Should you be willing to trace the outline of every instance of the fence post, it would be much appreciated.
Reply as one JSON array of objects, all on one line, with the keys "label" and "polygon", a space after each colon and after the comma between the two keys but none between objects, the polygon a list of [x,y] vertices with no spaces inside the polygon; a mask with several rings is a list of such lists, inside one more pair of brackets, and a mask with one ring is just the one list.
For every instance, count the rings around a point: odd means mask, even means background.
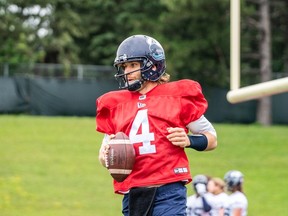
[{"label": "fence post", "polygon": [[82,65],[78,65],[77,68],[77,76],[78,80],[82,80],[83,79],[84,69],[83,71],[83,66]]},{"label": "fence post", "polygon": [[7,77],[9,76],[9,64],[8,63],[4,63],[4,76]]}]

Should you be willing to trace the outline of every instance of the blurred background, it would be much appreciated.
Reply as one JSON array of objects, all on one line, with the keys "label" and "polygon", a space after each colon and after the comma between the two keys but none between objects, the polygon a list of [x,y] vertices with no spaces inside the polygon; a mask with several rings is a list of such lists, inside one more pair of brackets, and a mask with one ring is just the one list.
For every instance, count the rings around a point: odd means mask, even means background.
[{"label": "blurred background", "polygon": [[[0,166],[0,215],[11,216],[33,215],[108,216],[120,215],[122,197],[114,194],[109,173],[99,164],[97,155],[102,138],[101,134],[95,131],[96,98],[108,91],[118,89],[118,84],[114,78],[116,70],[112,67],[118,45],[127,37],[134,34],[147,34],[157,39],[166,50],[167,70],[173,80],[185,78],[196,80],[202,85],[209,107],[205,115],[214,124],[218,134],[219,146],[215,151],[199,154],[194,151],[187,151],[193,175],[201,173],[222,177],[227,170],[240,169],[245,174],[245,189],[249,202],[249,215],[283,215],[286,211],[288,167],[287,155],[288,93],[280,94],[236,104],[231,104],[225,99],[230,86],[230,0],[130,0],[0,0]],[[288,76],[288,0],[241,0],[241,87],[263,82]],[[190,186],[189,193],[193,193]]]},{"label": "blurred background", "polygon": [[[213,122],[227,122],[246,123],[257,122],[264,125],[279,124],[288,124],[288,117],[283,107],[287,107],[288,94],[282,94],[271,97],[234,105],[229,104],[226,100],[226,94],[229,89],[230,51],[230,0],[184,0],[178,1],[162,0],[156,1],[90,0],[73,1],[69,0],[44,0],[38,1],[0,0],[0,41],[0,113],[25,113],[41,115],[67,115],[90,116],[95,115],[95,98],[107,91],[117,89],[117,84],[113,77],[115,72],[112,66],[118,45],[127,37],[133,34],[147,34],[157,39],[165,49],[168,68],[167,72],[171,75],[173,80],[184,78],[193,79],[200,82],[210,105],[207,115]],[[245,86],[274,79],[288,76],[288,17],[287,12],[288,4],[286,0],[271,1],[267,0],[241,0],[241,86]]]}]

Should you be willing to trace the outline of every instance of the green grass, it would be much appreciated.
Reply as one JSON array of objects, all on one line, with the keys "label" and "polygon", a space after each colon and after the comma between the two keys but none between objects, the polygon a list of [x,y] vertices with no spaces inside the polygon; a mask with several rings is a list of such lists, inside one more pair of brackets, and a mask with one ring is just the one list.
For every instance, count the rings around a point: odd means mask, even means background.
[{"label": "green grass", "polygon": [[[86,117],[79,118],[75,117],[54,117],[16,116],[0,115],[0,216],[52,216],[110,216],[121,215],[121,196],[113,194],[112,181],[110,175],[98,162],[98,152],[102,137],[95,129],[95,119]],[[245,175],[244,190],[248,198],[249,204],[249,215],[260,216],[282,215],[286,210],[286,206],[288,190],[287,186],[288,172],[288,143],[287,138],[288,126],[262,127],[258,125],[246,125],[214,124],[218,134],[218,148],[210,152],[198,152],[186,149],[190,162],[193,175],[201,173],[222,177],[229,169],[240,169]],[[193,189],[188,185],[189,195]]]}]

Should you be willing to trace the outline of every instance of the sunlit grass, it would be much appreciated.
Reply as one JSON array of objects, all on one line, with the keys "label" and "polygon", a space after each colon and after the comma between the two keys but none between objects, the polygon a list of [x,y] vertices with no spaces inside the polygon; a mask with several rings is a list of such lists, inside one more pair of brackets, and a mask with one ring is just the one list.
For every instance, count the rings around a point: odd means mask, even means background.
[{"label": "sunlit grass", "polygon": [[[0,215],[9,216],[91,216],[110,216],[121,215],[121,203],[122,197],[113,193],[111,175],[98,163],[98,151],[102,136],[95,131],[95,119],[88,117],[57,117],[15,116],[1,115],[0,120]],[[240,169],[245,175],[245,181],[244,190],[247,195],[249,203],[249,215],[259,215],[263,216],[280,215],[287,211],[285,205],[288,192],[286,185],[288,161],[287,152],[288,152],[287,139],[288,126],[262,127],[258,125],[240,125],[216,124],[215,127],[218,133],[219,146],[216,150],[209,152],[196,152],[187,148],[192,174],[204,173],[209,175],[222,177],[229,169]],[[188,185],[188,193],[192,194],[192,187]]]}]

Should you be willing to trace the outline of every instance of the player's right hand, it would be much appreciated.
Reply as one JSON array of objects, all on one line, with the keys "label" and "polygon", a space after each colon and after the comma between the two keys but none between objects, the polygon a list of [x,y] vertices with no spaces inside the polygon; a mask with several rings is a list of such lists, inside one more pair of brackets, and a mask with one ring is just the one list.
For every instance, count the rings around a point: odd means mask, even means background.
[{"label": "player's right hand", "polygon": [[184,129],[183,128],[175,127],[170,127],[166,129],[169,134],[168,133],[167,138],[173,145],[178,146],[182,148],[184,148],[190,145],[190,141]]}]

